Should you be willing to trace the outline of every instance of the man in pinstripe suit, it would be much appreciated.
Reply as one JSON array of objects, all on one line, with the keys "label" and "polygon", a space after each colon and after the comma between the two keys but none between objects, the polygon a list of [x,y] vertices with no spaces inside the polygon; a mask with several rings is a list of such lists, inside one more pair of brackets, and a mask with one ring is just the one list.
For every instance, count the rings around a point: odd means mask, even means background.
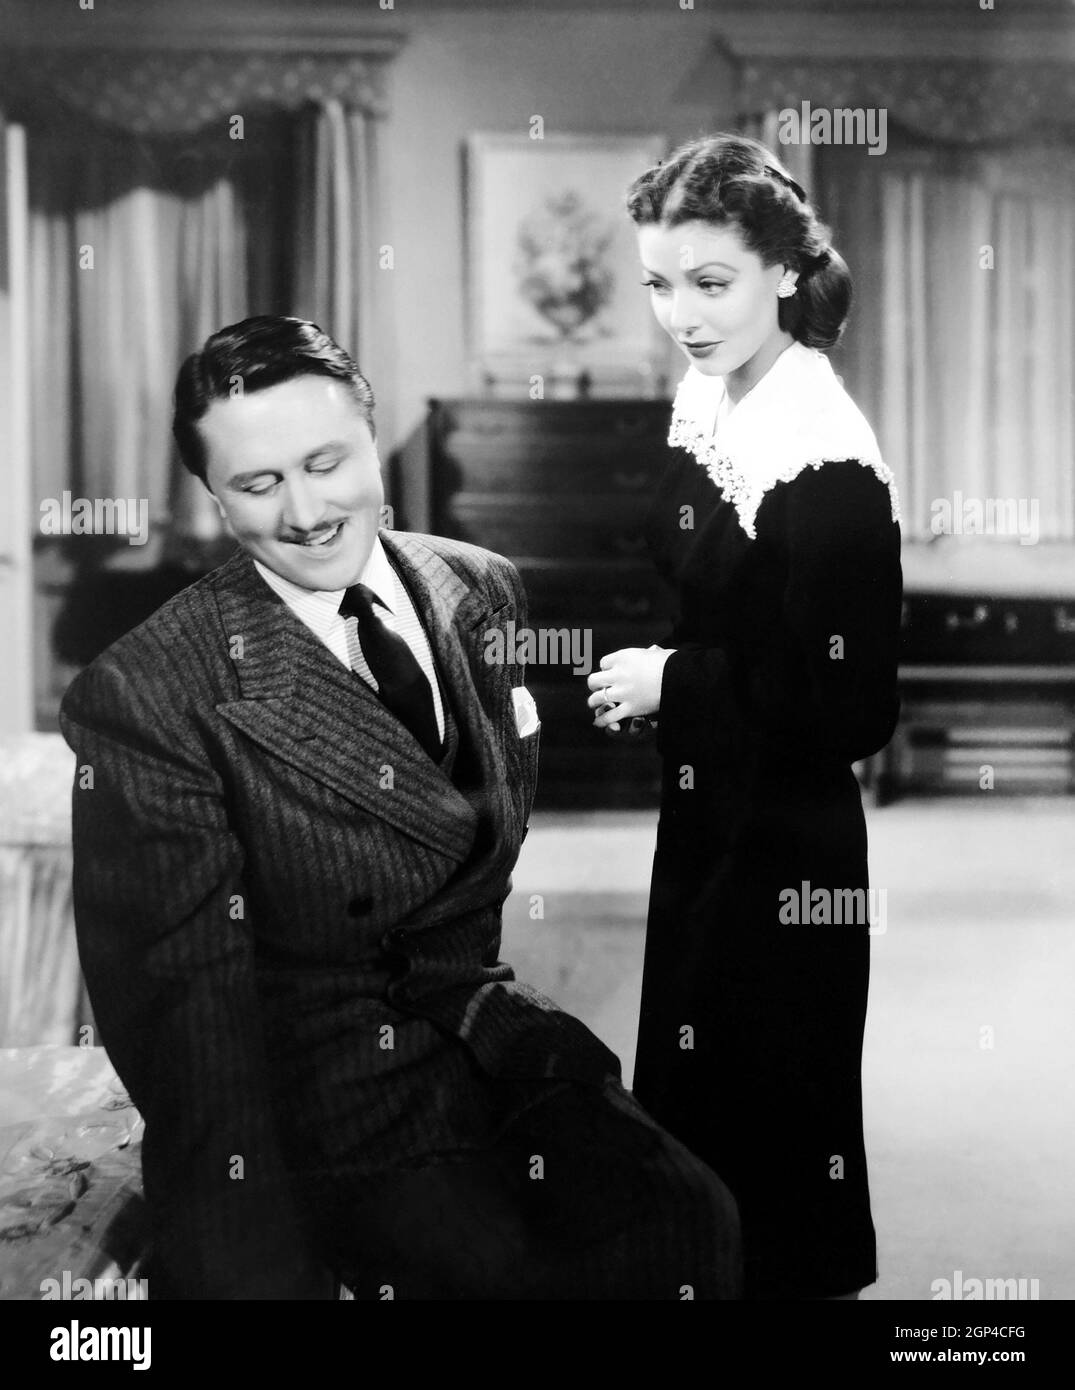
[{"label": "man in pinstripe suit", "polygon": [[[69,688],[60,719],[80,766],[74,794],[75,908],[82,961],[102,1038],[146,1121],[143,1167],[154,1254],[150,1295],[187,1298],[328,1298],[340,1278],[360,1297],[735,1298],[738,1286],[738,1226],[734,1203],[721,1181],[653,1123],[620,1086],[618,1060],[581,1023],[523,984],[498,957],[501,912],[533,799],[538,743],[516,666],[487,664],[487,632],[527,618],[519,576],[507,560],[470,545],[379,529],[383,497],[369,387],[351,359],[312,323],[260,317],[220,331],[181,368],[174,429],[185,463],[206,483],[240,546],[235,556],[107,650]],[[360,580],[422,671],[437,728],[423,743],[377,684],[340,599]]]}]

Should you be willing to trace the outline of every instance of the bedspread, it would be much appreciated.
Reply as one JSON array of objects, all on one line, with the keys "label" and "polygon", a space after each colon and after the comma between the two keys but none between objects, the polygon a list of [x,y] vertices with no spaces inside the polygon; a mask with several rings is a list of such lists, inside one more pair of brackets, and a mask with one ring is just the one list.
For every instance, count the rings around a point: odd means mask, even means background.
[{"label": "bedspread", "polygon": [[0,1299],[145,1298],[145,1282],[138,1274],[144,1255],[145,1224],[140,1165],[142,1123],[102,1048],[49,1045],[0,1050]]}]

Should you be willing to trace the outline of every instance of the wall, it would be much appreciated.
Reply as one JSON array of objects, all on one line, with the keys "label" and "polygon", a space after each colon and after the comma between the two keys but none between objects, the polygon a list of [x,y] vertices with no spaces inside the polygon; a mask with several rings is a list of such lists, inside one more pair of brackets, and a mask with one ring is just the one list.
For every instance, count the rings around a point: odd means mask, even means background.
[{"label": "wall", "polygon": [[[669,5],[664,15],[568,15],[556,13],[498,15],[493,23],[484,13],[425,15],[411,25],[409,39],[395,63],[390,84],[392,109],[382,140],[386,213],[379,241],[393,245],[396,270],[384,273],[387,311],[395,336],[386,354],[366,363],[372,378],[380,381],[385,432],[397,441],[406,437],[421,418],[426,396],[456,394],[467,388],[462,144],[474,132],[527,133],[531,116],[542,115],[546,132],[657,133],[676,141],[731,120],[732,81],[711,93],[704,106],[683,104],[676,95],[709,39],[711,23]],[[645,293],[639,290],[639,314],[649,313]]]}]

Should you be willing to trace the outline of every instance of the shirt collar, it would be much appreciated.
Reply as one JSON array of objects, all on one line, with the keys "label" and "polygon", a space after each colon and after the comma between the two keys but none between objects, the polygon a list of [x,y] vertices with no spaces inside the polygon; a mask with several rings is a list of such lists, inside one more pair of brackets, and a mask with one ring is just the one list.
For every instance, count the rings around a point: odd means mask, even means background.
[{"label": "shirt collar", "polygon": [[728,413],[720,412],[727,392],[722,378],[705,376],[692,363],[677,390],[668,442],[691,453],[735,507],[745,534],[754,538],[756,513],[764,496],[779,482],[791,482],[807,467],[818,469],[826,460],[855,460],[871,469],[889,489],[893,521],[899,519],[898,497],[892,472],[883,462],[874,432],[821,352],[794,341],[777,358],[773,365]]},{"label": "shirt collar", "polygon": [[[277,574],[255,559],[254,566],[272,590],[291,605],[300,602],[307,604],[315,603],[320,611],[323,607],[326,617],[337,614],[346,589],[328,591],[307,589]],[[370,588],[380,604],[394,615],[397,606],[395,575],[379,536],[374,538],[372,550],[358,581]]]}]

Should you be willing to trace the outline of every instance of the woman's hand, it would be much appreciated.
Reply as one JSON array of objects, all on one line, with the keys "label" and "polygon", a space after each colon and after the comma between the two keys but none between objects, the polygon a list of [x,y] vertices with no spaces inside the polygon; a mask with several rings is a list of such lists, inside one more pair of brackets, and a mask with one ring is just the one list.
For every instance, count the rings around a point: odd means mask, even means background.
[{"label": "woman's hand", "polygon": [[594,721],[595,727],[619,730],[621,720],[654,714],[659,710],[663,669],[673,650],[652,646],[646,649],[636,648],[621,649],[602,658],[598,670],[588,675],[587,684],[593,693],[586,702],[591,709],[599,712]]}]

